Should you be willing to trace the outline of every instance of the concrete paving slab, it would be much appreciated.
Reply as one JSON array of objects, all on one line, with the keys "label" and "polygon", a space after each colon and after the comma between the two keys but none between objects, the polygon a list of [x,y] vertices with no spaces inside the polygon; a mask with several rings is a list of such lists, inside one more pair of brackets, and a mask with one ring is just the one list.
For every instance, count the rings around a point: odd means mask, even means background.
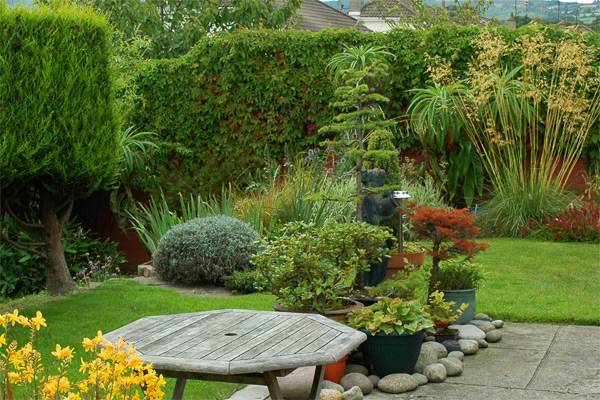
[{"label": "concrete paving slab", "polygon": [[421,400],[480,400],[484,399],[503,400],[596,400],[599,398],[595,395],[586,395],[562,393],[547,391],[530,390],[506,388],[500,388],[484,386],[471,386],[449,383],[445,383],[429,384],[418,387],[415,391],[394,395],[385,393],[375,390],[369,395],[364,397],[364,400],[392,400],[396,399]]},{"label": "concrete paving slab", "polygon": [[460,376],[447,378],[447,383],[456,383],[470,385],[484,385],[490,387],[525,389],[535,374],[545,354],[544,350],[525,350],[501,349],[493,348],[491,344],[489,348],[479,350],[475,355],[465,356],[463,363],[464,371]]},{"label": "concrete paving slab", "polygon": [[[445,400],[479,400],[483,398],[498,400],[600,400],[600,327],[590,326],[567,326],[507,323],[502,329],[503,337],[500,342],[490,344],[488,348],[480,349],[476,355],[465,356],[463,375],[456,377],[451,377],[442,383],[431,383],[418,387],[415,391],[402,394],[389,394],[375,390],[363,399],[368,400],[418,399]],[[235,394],[230,400],[263,400],[268,398],[267,387],[249,387]]]},{"label": "concrete paving slab", "polygon": [[548,349],[547,354],[529,385],[528,388],[535,390],[548,390],[578,394],[595,395],[600,399],[600,327],[575,326],[560,327],[552,344]]},{"label": "concrete paving slab", "polygon": [[497,348],[525,349],[536,350],[547,350],[551,344],[558,330],[559,325],[548,325],[519,323],[506,323],[502,329],[503,337],[501,341],[491,344],[492,347]]}]

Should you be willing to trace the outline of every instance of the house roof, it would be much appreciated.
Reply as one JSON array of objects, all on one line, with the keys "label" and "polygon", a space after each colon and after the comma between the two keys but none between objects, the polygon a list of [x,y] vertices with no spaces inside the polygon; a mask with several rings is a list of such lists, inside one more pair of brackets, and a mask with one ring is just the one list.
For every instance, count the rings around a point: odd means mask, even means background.
[{"label": "house roof", "polygon": [[[371,31],[369,29],[350,16],[317,0],[305,0],[296,12],[297,20],[296,29],[303,30],[307,30],[315,32],[328,28],[352,28],[364,31]],[[277,0],[275,6],[282,4],[281,0]]]},{"label": "house roof", "polygon": [[372,17],[376,18],[387,17],[398,17],[400,14],[408,16],[414,16],[413,10],[408,0],[383,0],[380,2],[372,1],[363,6],[361,13],[361,17]]}]

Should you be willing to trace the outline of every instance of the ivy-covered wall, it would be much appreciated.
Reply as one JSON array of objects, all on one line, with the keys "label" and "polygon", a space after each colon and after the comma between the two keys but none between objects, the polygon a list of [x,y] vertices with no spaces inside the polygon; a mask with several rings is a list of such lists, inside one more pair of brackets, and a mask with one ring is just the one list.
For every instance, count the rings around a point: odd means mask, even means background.
[{"label": "ivy-covered wall", "polygon": [[[332,98],[334,88],[329,78],[326,66],[329,58],[343,49],[343,45],[374,44],[387,46],[396,57],[391,63],[393,80],[388,86],[386,96],[392,99],[384,110],[387,117],[401,119],[411,97],[409,90],[426,85],[428,60],[426,54],[451,60],[453,67],[464,71],[476,51],[470,41],[479,34],[479,28],[452,26],[444,26],[429,31],[398,29],[388,33],[367,33],[354,30],[327,30],[316,33],[293,31],[243,31],[203,39],[188,55],[178,59],[151,62],[140,73],[138,83],[142,100],[131,116],[131,122],[141,129],[157,132],[166,141],[183,145],[190,153],[183,155],[174,152],[155,159],[160,185],[168,192],[212,192],[220,190],[222,183],[238,180],[262,165],[265,149],[275,158],[281,159],[285,152],[292,154],[316,145],[325,138],[318,136],[318,129],[328,123],[333,115],[328,106]],[[499,29],[497,33],[511,40],[528,28],[517,30]]]}]

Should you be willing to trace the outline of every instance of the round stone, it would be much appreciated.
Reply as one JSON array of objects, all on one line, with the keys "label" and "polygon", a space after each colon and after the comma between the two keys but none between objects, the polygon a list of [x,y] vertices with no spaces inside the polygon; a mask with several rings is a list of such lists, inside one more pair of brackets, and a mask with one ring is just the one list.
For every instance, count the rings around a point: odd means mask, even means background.
[{"label": "round stone", "polygon": [[426,342],[434,342],[435,340],[435,336],[426,336],[425,339]]},{"label": "round stone", "polygon": [[364,396],[359,386],[354,386],[342,394],[342,399],[345,400],[362,400]]},{"label": "round stone", "polygon": [[374,388],[377,388],[380,377],[376,375],[369,375],[368,378],[372,383]]},{"label": "round stone", "polygon": [[407,392],[416,389],[419,385],[418,381],[411,375],[402,373],[392,374],[386,376],[379,381],[378,386],[379,390],[388,393],[394,394]]},{"label": "round stone", "polygon": [[320,393],[320,395],[319,399],[322,400],[342,400],[343,398],[342,393],[336,390],[328,389],[322,389]]},{"label": "round stone", "polygon": [[498,330],[494,330],[489,332],[486,334],[486,341],[493,343],[500,341],[502,338],[502,332]]},{"label": "round stone", "polygon": [[461,348],[461,350],[465,355],[469,355],[477,353],[479,346],[477,342],[478,341],[470,340],[459,340],[458,342]]},{"label": "round stone", "polygon": [[451,325],[450,328],[454,328],[459,330],[458,337],[460,339],[467,339],[474,340],[485,339],[485,332],[473,325],[468,324],[466,325]]},{"label": "round stone", "polygon": [[478,327],[479,329],[486,333],[490,331],[495,330],[496,328],[493,323],[488,323],[484,325]]},{"label": "round stone", "polygon": [[422,374],[418,373],[413,373],[411,376],[416,379],[419,385],[419,386],[424,385],[428,383],[428,380],[426,376]]},{"label": "round stone", "polygon": [[439,360],[439,363],[443,365],[446,368],[447,376],[458,376],[462,374],[463,368],[462,361],[457,358],[453,357],[447,357]]},{"label": "round stone", "polygon": [[441,358],[441,350],[438,345],[442,346],[447,355],[447,349],[442,345],[438,343],[434,342],[427,342],[422,344],[421,351],[414,370],[415,372],[422,373],[425,367],[430,364],[436,363],[439,358]]},{"label": "round stone", "polygon": [[373,389],[373,385],[370,379],[366,376],[362,374],[358,373],[351,373],[342,377],[340,384],[343,388],[347,391],[355,386],[358,386],[363,394],[369,394]]},{"label": "round stone", "polygon": [[344,392],[344,388],[340,385],[334,382],[328,381],[329,380],[324,380],[322,384],[322,389],[336,390],[337,391],[341,393]]},{"label": "round stone", "polygon": [[447,371],[443,364],[439,363],[435,363],[429,365],[425,367],[423,373],[427,378],[429,382],[437,383],[442,382],[446,379],[447,375]]},{"label": "round stone", "polygon": [[504,323],[502,320],[496,320],[492,321],[492,322],[497,329],[499,329],[503,327]]},{"label": "round stone", "polygon": [[477,341],[479,348],[487,348],[489,345],[487,341],[482,339],[481,340],[477,340]]},{"label": "round stone", "polygon": [[478,313],[474,315],[473,319],[476,320],[485,320],[491,322],[492,320],[489,316],[483,313]]},{"label": "round stone", "polygon": [[460,346],[457,340],[447,340],[443,342],[442,343],[449,353],[453,351],[460,351]]},{"label": "round stone", "polygon": [[486,320],[481,320],[476,319],[468,321],[468,324],[473,325],[478,327],[489,324],[490,322]]},{"label": "round stone", "polygon": [[453,357],[458,359],[462,361],[464,358],[464,353],[463,353],[460,351],[453,351],[448,354],[448,357]]},{"label": "round stone", "polygon": [[368,370],[364,365],[354,364],[346,364],[346,366],[344,374],[357,373],[359,373],[363,375],[368,376]]}]

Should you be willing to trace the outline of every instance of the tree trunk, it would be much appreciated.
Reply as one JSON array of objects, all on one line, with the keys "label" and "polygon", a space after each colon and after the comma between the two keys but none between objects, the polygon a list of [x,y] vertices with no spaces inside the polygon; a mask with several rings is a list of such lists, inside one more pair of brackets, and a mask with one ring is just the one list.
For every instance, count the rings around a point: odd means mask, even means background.
[{"label": "tree trunk", "polygon": [[51,295],[66,295],[78,288],[73,280],[68,269],[64,255],[64,251],[61,240],[62,236],[62,226],[58,216],[60,211],[51,193],[44,191],[41,195],[41,218],[47,243],[45,248],[47,257],[45,262],[46,266],[46,288]]}]

